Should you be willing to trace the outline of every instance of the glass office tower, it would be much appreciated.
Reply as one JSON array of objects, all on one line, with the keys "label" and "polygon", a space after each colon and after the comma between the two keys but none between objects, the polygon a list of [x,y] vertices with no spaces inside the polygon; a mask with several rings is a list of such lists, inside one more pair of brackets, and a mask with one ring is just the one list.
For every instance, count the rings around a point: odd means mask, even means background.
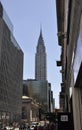
[{"label": "glass office tower", "polygon": [[49,111],[49,85],[47,81],[39,81],[31,79],[29,80],[27,80],[28,91],[29,97],[31,97],[37,101],[35,102],[38,102],[42,107],[44,111]]},{"label": "glass office tower", "polygon": [[0,121],[4,119],[8,120],[7,119],[11,121],[15,120],[19,120],[21,116],[22,100],[21,102],[22,92],[22,88],[23,70],[23,53],[16,40],[13,35],[13,28],[12,24],[9,19],[5,12],[1,3],[0,4]]}]

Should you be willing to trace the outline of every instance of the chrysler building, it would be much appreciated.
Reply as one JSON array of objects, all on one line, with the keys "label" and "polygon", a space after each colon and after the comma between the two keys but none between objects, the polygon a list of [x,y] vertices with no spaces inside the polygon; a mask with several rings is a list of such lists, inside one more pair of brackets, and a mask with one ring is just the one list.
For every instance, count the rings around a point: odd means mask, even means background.
[{"label": "chrysler building", "polygon": [[37,46],[36,48],[35,61],[35,79],[38,80],[48,80],[46,79],[47,77],[47,72],[46,59],[46,51],[43,38],[42,34],[42,30],[40,30],[40,33]]}]

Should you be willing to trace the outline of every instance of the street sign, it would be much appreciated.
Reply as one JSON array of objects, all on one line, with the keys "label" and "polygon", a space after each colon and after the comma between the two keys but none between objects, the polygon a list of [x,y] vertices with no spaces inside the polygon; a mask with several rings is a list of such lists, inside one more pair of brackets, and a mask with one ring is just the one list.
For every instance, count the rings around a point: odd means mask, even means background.
[{"label": "street sign", "polygon": [[68,119],[68,115],[61,115],[61,121],[66,121],[67,123]]}]

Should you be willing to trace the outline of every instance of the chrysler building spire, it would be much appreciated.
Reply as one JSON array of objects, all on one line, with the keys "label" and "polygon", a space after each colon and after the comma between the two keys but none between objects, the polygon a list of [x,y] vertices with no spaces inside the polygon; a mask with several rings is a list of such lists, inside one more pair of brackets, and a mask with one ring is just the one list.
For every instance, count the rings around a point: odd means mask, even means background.
[{"label": "chrysler building spire", "polygon": [[35,79],[38,80],[46,80],[46,54],[44,42],[42,34],[42,27],[40,30],[40,34],[38,40],[37,49],[36,47],[35,61]]}]

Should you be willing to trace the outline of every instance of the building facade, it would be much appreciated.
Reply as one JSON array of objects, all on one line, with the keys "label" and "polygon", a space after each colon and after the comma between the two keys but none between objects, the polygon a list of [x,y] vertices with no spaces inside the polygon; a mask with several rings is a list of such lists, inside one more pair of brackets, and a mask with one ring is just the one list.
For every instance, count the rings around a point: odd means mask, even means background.
[{"label": "building facade", "polygon": [[47,72],[46,68],[47,70],[46,59],[46,51],[43,38],[42,34],[42,30],[40,30],[40,35],[38,40],[37,49],[36,47],[35,61],[35,79],[38,80],[46,80],[47,78]]},{"label": "building facade", "polygon": [[22,122],[25,122],[29,124],[29,125],[33,122],[38,122],[40,120],[39,117],[39,111],[40,107],[38,103],[36,102],[35,101],[35,100],[27,96],[22,96]]},{"label": "building facade", "polygon": [[[26,114],[24,115],[27,116],[23,118],[28,121],[30,123],[33,121],[39,121],[43,119],[43,121],[45,116],[44,113],[49,111],[49,105],[50,107],[49,102],[49,94],[50,96],[49,91],[49,87],[47,81],[38,81],[34,79],[30,79],[26,80],[23,80],[23,92],[22,107],[22,112]],[[26,113],[25,111],[26,109]],[[29,119],[28,117],[29,115]]]},{"label": "building facade", "polygon": [[[64,98],[63,98],[65,102],[64,103],[65,105],[63,107],[65,111],[68,111],[72,113],[73,114],[74,126],[74,130],[81,130],[82,128],[82,1],[80,0],[67,0],[69,1],[62,0],[62,2],[61,10],[60,9],[59,10],[58,5],[61,5],[61,2],[58,0],[57,1],[57,6],[58,11],[59,11],[57,15],[57,19],[59,19],[58,24],[58,30],[59,28],[61,32],[62,31],[66,28],[66,24],[64,23],[67,23],[66,40],[66,42],[64,41],[64,44],[62,44],[62,52],[63,54],[61,59],[62,63],[62,69],[65,65],[64,71],[63,69],[62,78],[64,74],[64,84],[63,84],[65,89],[64,94]],[[63,48],[65,48],[65,43],[66,45],[66,53],[64,54],[65,50],[64,52]],[[65,9],[66,5],[68,5],[67,8],[67,12]],[[61,17],[58,17],[58,15],[59,13]],[[63,13],[61,14],[62,9]],[[60,39],[60,37],[57,38]],[[62,80],[63,82],[63,77]],[[64,17],[64,21],[63,19]],[[65,56],[65,60],[64,58]],[[61,26],[62,25],[64,26]],[[64,32],[65,34],[65,31]]]},{"label": "building facade", "polygon": [[18,120],[21,118],[21,113],[22,99],[21,101],[22,93],[22,88],[23,70],[23,53],[21,49],[18,44],[13,35],[13,28],[12,24],[9,19],[7,15],[6,14],[5,10],[4,10],[2,5],[0,2],[0,119],[1,121],[6,120],[11,120],[9,121]]},{"label": "building facade", "polygon": [[67,19],[68,15],[68,6],[69,0],[65,0],[67,1],[63,0],[59,1],[60,0],[56,0],[56,6],[57,18],[57,22],[58,34],[57,32],[58,40],[58,44],[61,48],[61,52],[60,59],[61,60],[57,61],[57,66],[61,67],[60,73],[62,74],[62,83],[60,84],[61,86],[61,91],[59,97],[60,108],[62,111],[66,111],[67,108],[68,110],[67,106],[66,102],[67,104],[66,98],[67,100],[67,94],[69,93],[66,93],[66,72],[65,74],[67,63],[66,64],[67,57],[66,59],[67,49],[67,43],[66,45],[67,37],[67,23],[68,23],[67,21],[68,17]]},{"label": "building facade", "polygon": [[45,111],[49,111],[49,86],[47,81],[40,81],[32,79],[28,79],[26,82],[26,83],[28,87],[28,96],[32,98],[41,105],[43,110]]}]

